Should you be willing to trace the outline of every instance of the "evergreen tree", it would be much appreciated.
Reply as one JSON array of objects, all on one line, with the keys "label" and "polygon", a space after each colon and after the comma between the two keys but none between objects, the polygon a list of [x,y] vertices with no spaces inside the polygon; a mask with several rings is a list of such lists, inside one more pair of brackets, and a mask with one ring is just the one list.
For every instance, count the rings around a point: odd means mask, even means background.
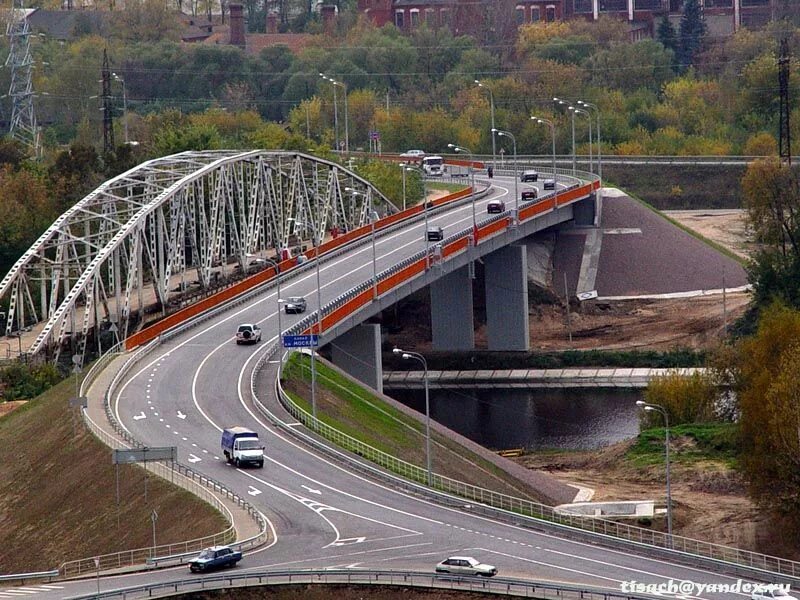
[{"label": "evergreen tree", "polygon": [[706,26],[700,5],[698,0],[684,0],[683,13],[680,23],[677,56],[678,67],[683,71],[693,64],[694,59],[702,44],[702,39],[706,32]]},{"label": "evergreen tree", "polygon": [[676,69],[676,59],[678,51],[678,43],[676,31],[669,19],[667,14],[664,14],[657,28],[657,39],[665,47],[663,48],[673,51],[673,69]]}]

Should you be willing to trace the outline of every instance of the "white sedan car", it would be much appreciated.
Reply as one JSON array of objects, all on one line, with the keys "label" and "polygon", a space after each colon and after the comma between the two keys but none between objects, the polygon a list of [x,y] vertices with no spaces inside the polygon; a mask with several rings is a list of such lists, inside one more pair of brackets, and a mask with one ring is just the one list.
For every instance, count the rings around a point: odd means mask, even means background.
[{"label": "white sedan car", "polygon": [[460,575],[469,575],[491,577],[497,574],[497,567],[490,565],[481,563],[474,558],[463,556],[454,556],[446,559],[437,564],[436,569],[436,573],[450,573]]},{"label": "white sedan car", "polygon": [[751,594],[751,600],[797,600],[797,597],[791,595],[783,589],[777,587],[773,588],[767,585],[766,585],[758,589]]},{"label": "white sedan car", "polygon": [[425,151],[417,149],[412,149],[400,154],[400,157],[405,158],[423,158],[425,155]]}]

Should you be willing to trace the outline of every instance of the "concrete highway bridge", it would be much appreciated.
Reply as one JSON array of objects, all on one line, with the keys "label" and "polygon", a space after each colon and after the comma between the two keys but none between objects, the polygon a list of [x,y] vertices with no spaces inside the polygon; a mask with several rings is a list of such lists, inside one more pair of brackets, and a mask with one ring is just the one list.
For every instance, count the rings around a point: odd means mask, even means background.
[{"label": "concrete highway bridge", "polygon": [[[250,574],[304,570],[377,573],[428,573],[446,555],[471,555],[499,567],[507,591],[519,582],[557,582],[614,595],[632,580],[664,584],[675,580],[732,585],[740,578],[800,583],[799,563],[584,516],[563,519],[545,505],[463,484],[435,474],[432,487],[426,486],[419,467],[405,464],[402,476],[364,460],[372,451],[343,452],[320,437],[321,423],[289,406],[277,381],[279,335],[316,335],[342,349],[338,362],[364,380],[375,379],[380,371],[378,330],[362,322],[416,289],[431,285],[434,344],[461,349],[471,345],[470,277],[474,260],[484,260],[491,309],[488,315],[490,348],[526,349],[527,283],[524,252],[518,242],[538,231],[569,221],[593,224],[598,179],[559,171],[555,190],[539,189],[536,200],[519,202],[520,184],[511,173],[497,173],[491,184],[480,177],[472,189],[398,212],[367,182],[338,165],[293,152],[218,152],[183,153],[149,162],[104,184],[64,215],[27,252],[0,285],[1,297],[10,299],[6,333],[24,332],[19,342],[28,356],[87,356],[90,350],[106,352],[80,389],[89,399],[83,418],[100,438],[113,447],[177,447],[177,481],[198,482],[234,522],[238,543],[248,551],[237,572]],[[184,559],[171,547],[68,562],[59,569],[60,577],[103,571],[101,596],[94,580],[62,580],[24,593],[40,598],[147,597],[157,585],[161,595],[200,584],[181,567],[121,575],[114,569],[132,562],[171,565]],[[235,469],[220,456],[219,431],[234,424],[256,429],[266,445],[264,470]],[[260,345],[239,347],[232,338],[238,323],[258,323],[265,337]],[[306,314],[282,315],[280,299],[303,295],[309,304]],[[673,595],[685,598],[730,598],[729,592],[700,588]],[[198,300],[188,304],[187,286],[201,289]],[[0,580],[0,598],[18,596]],[[150,324],[150,306],[167,316]],[[500,201],[502,212],[487,214],[487,204]],[[442,227],[441,239],[429,239],[429,230]],[[206,294],[217,278],[227,283]],[[144,591],[126,594],[119,590],[133,586]],[[648,596],[626,593],[622,597],[640,600]],[[282,252],[299,245],[300,255]],[[238,265],[241,277],[228,277]]]}]

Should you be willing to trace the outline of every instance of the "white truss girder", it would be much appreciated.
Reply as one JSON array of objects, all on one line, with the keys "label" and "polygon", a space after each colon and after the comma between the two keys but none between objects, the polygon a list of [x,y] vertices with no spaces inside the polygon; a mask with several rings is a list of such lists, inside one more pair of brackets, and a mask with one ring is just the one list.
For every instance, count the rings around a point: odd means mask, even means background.
[{"label": "white truss girder", "polygon": [[[175,294],[185,290],[190,269],[200,288],[207,288],[237,266],[245,271],[249,255],[261,252],[273,255],[288,247],[290,239],[313,241],[324,239],[327,229],[336,226],[343,232],[367,224],[372,208],[388,215],[397,209],[365,180],[337,164],[295,152],[255,150],[186,152],[146,162],[104,183],[59,217],[17,262],[0,283],[0,302],[7,305],[6,334],[39,325],[41,329],[27,352],[35,354],[49,348],[56,357],[68,335],[78,341],[77,354],[83,358],[91,331],[98,337],[100,325],[114,323],[121,338],[127,336],[147,306],[155,306],[163,311]],[[180,277],[177,288],[171,279]]]}]

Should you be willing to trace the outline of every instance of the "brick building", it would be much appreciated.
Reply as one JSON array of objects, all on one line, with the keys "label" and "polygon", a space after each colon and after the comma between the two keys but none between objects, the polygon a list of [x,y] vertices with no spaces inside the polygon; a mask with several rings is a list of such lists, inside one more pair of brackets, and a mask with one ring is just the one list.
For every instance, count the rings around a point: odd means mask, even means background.
[{"label": "brick building", "polygon": [[[518,25],[543,21],[547,22],[577,18],[597,20],[601,15],[615,16],[630,22],[632,39],[653,35],[658,20],[666,13],[676,25],[682,13],[683,0],[519,0],[508,2],[499,0],[358,0],[359,11],[365,14],[378,26],[390,23],[407,32],[425,22],[435,27],[448,26],[457,34],[477,34],[485,28],[487,16],[502,12],[502,16]],[[713,35],[727,35],[744,26],[761,26],[774,17],[778,0],[701,0],[709,33]]]}]

